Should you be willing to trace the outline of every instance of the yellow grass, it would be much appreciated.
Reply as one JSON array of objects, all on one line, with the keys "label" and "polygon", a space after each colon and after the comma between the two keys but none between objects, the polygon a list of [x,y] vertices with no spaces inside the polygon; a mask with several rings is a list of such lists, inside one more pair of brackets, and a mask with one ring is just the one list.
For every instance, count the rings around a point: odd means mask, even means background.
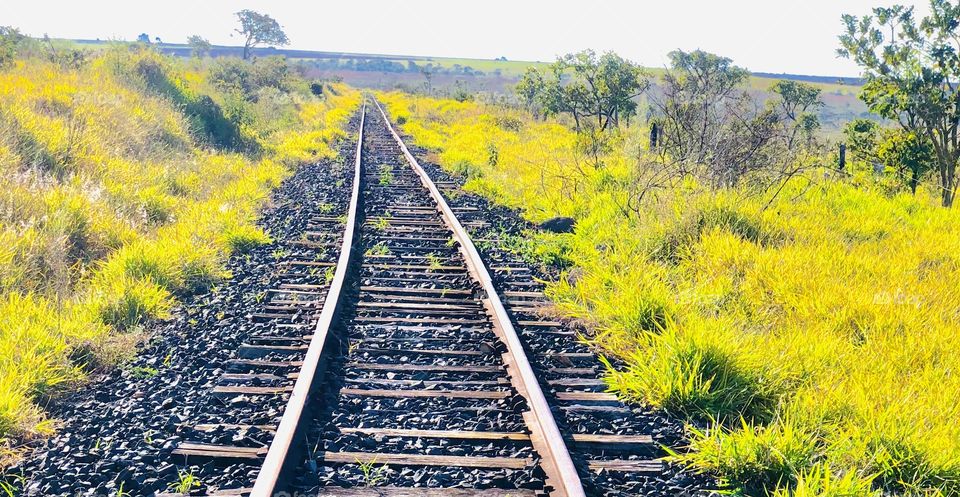
[{"label": "yellow grass", "polygon": [[[330,146],[359,102],[359,93],[341,85],[334,88],[340,96],[313,97],[307,90],[237,103],[237,97],[222,93],[208,82],[208,69],[200,62],[183,63],[147,50],[134,51],[123,47],[102,52],[79,68],[63,67],[38,59],[17,60],[13,67],[0,71],[0,437],[24,438],[47,432],[54,427],[33,400],[82,381],[88,369],[108,360],[105,350],[115,334],[129,332],[148,319],[166,317],[177,296],[204,289],[226,276],[222,265],[231,251],[246,250],[269,239],[254,225],[259,206],[297,164],[334,154]],[[255,119],[246,120],[237,132],[247,148],[214,148],[201,127],[206,122],[186,113],[200,104],[210,109],[239,105]]]},{"label": "yellow grass", "polygon": [[642,129],[625,129],[599,170],[577,155],[573,133],[554,123],[536,122],[516,110],[389,93],[381,95],[394,117],[405,117],[404,129],[419,144],[434,150],[443,167],[470,175],[468,188],[519,209],[533,221],[564,214],[577,218],[577,234],[540,237],[538,256],[570,263],[570,271],[549,289],[564,311],[591,324],[597,334],[595,341],[607,354],[625,360],[627,367],[609,373],[610,388],[629,399],[659,407],[710,427],[691,431],[692,451],[676,456],[680,462],[714,473],[749,495],[873,495],[878,489],[903,494],[960,495],[960,312],[960,214],[936,206],[936,192],[890,196],[872,177],[832,178],[820,171],[792,184],[769,206],[745,190],[709,191],[690,181],[634,214],[624,210],[643,136]]}]

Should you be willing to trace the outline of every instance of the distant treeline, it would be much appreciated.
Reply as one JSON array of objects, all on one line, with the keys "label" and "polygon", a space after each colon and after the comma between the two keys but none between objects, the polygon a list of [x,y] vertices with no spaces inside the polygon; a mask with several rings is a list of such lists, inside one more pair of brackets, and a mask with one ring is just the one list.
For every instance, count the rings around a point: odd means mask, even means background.
[{"label": "distant treeline", "polygon": [[[325,59],[316,59],[309,61],[304,61],[303,64],[312,65],[318,69],[331,70],[347,70],[396,73],[420,73],[474,76],[483,76],[487,73],[459,64],[453,64],[449,66],[436,65],[431,62],[420,64],[412,60],[406,60],[405,64],[398,61],[381,58],[327,58]],[[498,77],[502,72],[498,69],[491,72]]]},{"label": "distant treeline", "polygon": [[[458,63],[446,66],[428,62],[424,64],[416,62],[422,58],[403,56],[396,56],[357,54],[338,52],[327,52],[304,50],[282,49],[267,47],[251,49],[252,54],[259,57],[282,56],[293,59],[312,59],[304,62],[319,69],[401,73],[405,72],[475,76],[483,76],[487,73]],[[155,43],[153,47],[164,53],[181,57],[191,57],[193,49],[189,44]],[[214,57],[242,57],[244,47],[221,46],[213,45],[207,55]],[[97,45],[108,43],[100,40],[74,40],[80,43]],[[498,77],[501,73],[501,69],[496,69],[490,73]]]},{"label": "distant treeline", "polygon": [[[446,66],[429,62],[423,64],[424,57],[396,55],[361,54],[342,52],[332,52],[305,50],[267,48],[251,48],[252,55],[261,57],[282,56],[293,59],[311,59],[307,64],[326,70],[349,70],[365,72],[416,73],[443,74],[473,76],[484,76],[488,74],[480,70],[458,64]],[[860,87],[865,81],[860,78],[851,78],[758,72],[752,72],[753,76],[766,78],[781,79],[829,84],[842,84]],[[161,52],[181,57],[191,57],[193,48],[188,44],[157,43],[152,45]],[[243,47],[213,45],[208,55],[214,57],[243,56]],[[95,45],[110,43],[102,40],[73,40],[80,43]],[[493,76],[502,76],[501,69],[496,69],[488,73]]]},{"label": "distant treeline", "polygon": [[813,83],[832,84],[841,84],[855,86],[862,86],[866,81],[861,78],[849,78],[829,76],[817,76],[780,73],[752,72],[753,76],[764,78],[780,79],[809,82]]}]

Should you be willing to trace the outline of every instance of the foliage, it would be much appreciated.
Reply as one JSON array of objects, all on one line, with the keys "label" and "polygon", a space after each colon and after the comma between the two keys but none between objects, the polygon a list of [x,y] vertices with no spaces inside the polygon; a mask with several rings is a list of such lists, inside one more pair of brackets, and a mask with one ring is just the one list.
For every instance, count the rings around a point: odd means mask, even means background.
[{"label": "foliage", "polygon": [[[258,210],[271,191],[297,164],[334,155],[329,145],[344,133],[342,128],[359,102],[359,93],[339,85],[328,95],[316,98],[293,72],[286,74],[283,86],[259,91],[257,100],[222,90],[212,81],[209,61],[183,61],[163,56],[146,47],[120,47],[102,52],[79,65],[62,63],[40,51],[23,54],[0,73],[0,246],[0,437],[18,441],[47,433],[52,425],[36,403],[79,383],[92,367],[108,367],[116,354],[107,345],[128,337],[147,320],[166,317],[176,298],[207,289],[228,275],[223,267],[227,256],[270,241],[255,225]],[[230,134],[249,146],[235,147]]]},{"label": "foliage", "polygon": [[[677,455],[678,461],[717,475],[748,494],[857,496],[900,495],[960,494],[960,406],[948,400],[960,397],[959,316],[956,311],[960,273],[960,214],[938,207],[939,193],[921,180],[915,196],[892,193],[882,178],[855,168],[842,176],[817,168],[784,183],[783,193],[772,200],[754,195],[746,185],[714,190],[687,176],[634,210],[621,209],[635,179],[638,149],[648,130],[627,128],[603,159],[603,169],[582,158],[570,128],[503,107],[388,93],[381,96],[393,116],[407,118],[403,128],[445,168],[471,172],[466,188],[523,212],[532,221],[570,215],[578,221],[576,233],[533,238],[529,242],[562,258],[571,267],[547,289],[563,311],[592,325],[594,343],[624,367],[610,371],[609,386],[622,395],[694,420],[705,429],[693,432],[692,448]],[[490,143],[499,151],[495,167],[486,161]],[[521,126],[497,125],[519,119]]]},{"label": "foliage", "polygon": [[960,7],[945,0],[930,0],[931,14],[918,21],[914,15],[914,8],[901,5],[874,8],[872,16],[857,18],[851,15],[843,15],[846,31],[840,38],[840,55],[851,59],[861,67],[867,80],[860,97],[872,112],[898,123],[901,129],[917,143],[929,143],[935,155],[942,206],[952,207],[959,180],[955,171],[960,157],[960,88],[960,36]]},{"label": "foliage", "polygon": [[[858,119],[846,124],[844,132],[854,159],[863,163],[882,165],[895,185],[908,188],[914,195],[922,181],[935,169],[936,158],[932,145],[924,136],[901,129],[883,128],[873,120]],[[861,165],[865,170],[869,167],[865,165]]]},{"label": "foliage", "polygon": [[787,128],[785,133],[787,137],[787,148],[793,150],[798,134],[808,142],[813,139],[813,134],[820,126],[819,120],[814,112],[824,104],[820,99],[821,89],[807,83],[788,80],[780,80],[771,87],[771,92],[778,96],[777,105],[783,116],[782,120]]},{"label": "foliage", "polygon": [[211,72],[211,81],[221,90],[227,92],[237,92],[249,99],[256,99],[259,93],[266,88],[281,90],[287,90],[292,76],[286,61],[281,57],[269,57],[258,59],[252,63],[232,58],[218,58],[212,63]]},{"label": "foliage", "polygon": [[263,14],[247,9],[235,13],[242,28],[234,30],[244,38],[244,46],[243,59],[249,59],[251,48],[263,45],[275,45],[284,46],[289,44],[289,39],[278,22],[267,14]]},{"label": "foliage", "polygon": [[16,56],[19,48],[25,41],[27,37],[20,33],[18,29],[7,26],[0,26],[0,68],[11,64]]},{"label": "foliage", "polygon": [[628,119],[636,113],[637,103],[633,100],[644,91],[648,84],[639,66],[611,52],[598,56],[591,49],[573,54],[568,54],[558,59],[550,68],[550,76],[544,77],[536,68],[530,67],[517,85],[517,90],[527,102],[538,101],[547,114],[567,113],[572,116],[578,129],[585,126],[601,131],[618,124],[621,118]]},{"label": "foliage", "polygon": [[211,43],[206,39],[198,35],[192,35],[188,37],[187,42],[191,48],[193,57],[203,57],[208,55],[212,49]]}]

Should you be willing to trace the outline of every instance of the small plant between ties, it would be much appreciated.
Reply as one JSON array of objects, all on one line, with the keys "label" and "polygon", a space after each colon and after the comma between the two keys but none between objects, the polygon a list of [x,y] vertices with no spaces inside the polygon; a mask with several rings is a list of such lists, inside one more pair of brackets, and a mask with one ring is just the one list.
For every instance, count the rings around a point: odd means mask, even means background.
[{"label": "small plant between ties", "polygon": [[393,166],[386,164],[379,166],[379,175],[378,177],[380,186],[388,186],[393,183],[394,178],[393,173]]},{"label": "small plant between ties", "polygon": [[383,242],[379,242],[367,250],[366,255],[369,256],[387,256],[391,254],[390,250]]},{"label": "small plant between ties", "polygon": [[184,494],[189,494],[192,490],[201,486],[200,480],[195,476],[193,470],[178,470],[178,481],[171,483],[168,487],[168,489],[175,493]]},{"label": "small plant between ties", "polygon": [[426,255],[430,270],[435,270],[433,271],[439,270],[442,266],[440,258],[435,253],[431,252]]},{"label": "small plant between ties", "polygon": [[364,485],[369,487],[382,485],[386,481],[388,469],[386,465],[376,466],[376,456],[374,458],[368,461],[363,461],[357,459],[360,469],[363,474]]}]

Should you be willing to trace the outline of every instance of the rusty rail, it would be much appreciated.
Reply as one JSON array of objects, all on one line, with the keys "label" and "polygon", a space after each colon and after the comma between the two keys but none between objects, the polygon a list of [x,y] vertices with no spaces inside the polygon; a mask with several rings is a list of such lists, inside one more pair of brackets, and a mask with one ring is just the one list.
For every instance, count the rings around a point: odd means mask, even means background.
[{"label": "rusty rail", "polygon": [[361,182],[361,159],[366,107],[365,102],[362,107],[356,152],[353,185],[343,240],[334,277],[330,284],[324,305],[319,316],[314,335],[303,360],[303,365],[292,391],[288,403],[250,495],[254,497],[271,497],[280,489],[290,464],[296,464],[288,456],[295,445],[294,441],[298,433],[306,407],[315,388],[314,381],[318,375],[320,363],[335,319],[341,303],[341,294],[346,282],[351,261],[356,230]]},{"label": "rusty rail", "polygon": [[550,495],[566,497],[585,497],[584,490],[563,438],[557,426],[548,402],[545,397],[515,329],[495,288],[491,276],[470,237],[457,218],[430,177],[411,153],[391,124],[385,112],[378,102],[374,101],[387,126],[409,163],[440,208],[444,221],[454,233],[471,273],[482,286],[487,298],[483,301],[489,309],[494,323],[513,360],[506,364],[511,373],[511,380],[518,391],[527,401],[531,410],[526,423],[532,432],[531,438],[534,446],[543,458],[541,464],[548,477],[548,483],[556,489]]}]

